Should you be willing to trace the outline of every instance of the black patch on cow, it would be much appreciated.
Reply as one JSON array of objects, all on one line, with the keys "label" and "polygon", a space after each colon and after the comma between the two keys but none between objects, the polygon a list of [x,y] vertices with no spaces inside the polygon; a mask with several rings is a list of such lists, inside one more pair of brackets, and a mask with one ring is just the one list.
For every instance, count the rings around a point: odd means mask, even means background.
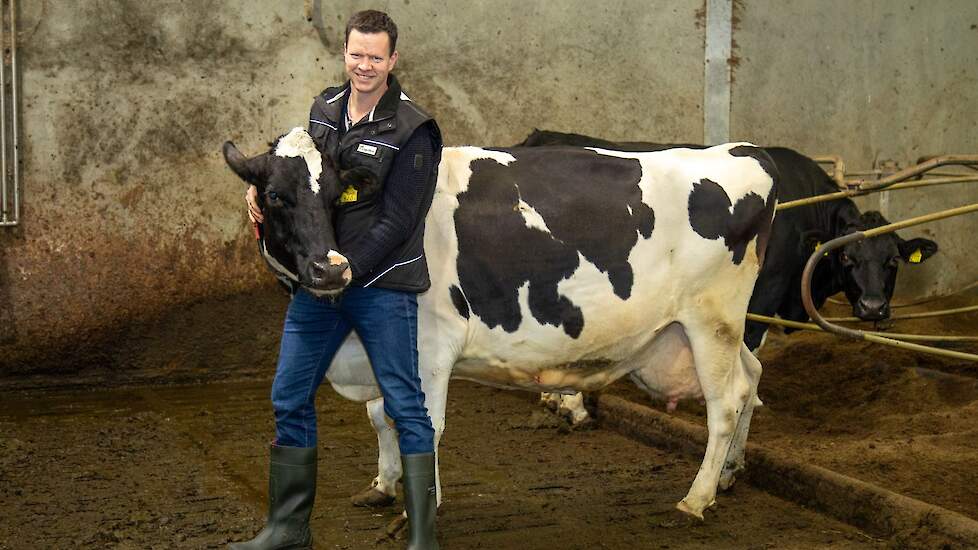
[{"label": "black patch on cow", "polygon": [[731,156],[738,157],[750,157],[757,161],[761,167],[774,181],[778,181],[778,170],[776,165],[768,153],[762,148],[751,146],[742,145],[731,148],[728,152]]},{"label": "black patch on cow", "polygon": [[711,240],[723,238],[726,246],[733,254],[733,263],[739,265],[745,254],[747,244],[765,228],[770,226],[770,215],[765,215],[773,205],[774,199],[769,195],[767,202],[753,191],[739,199],[730,212],[731,201],[723,188],[715,182],[706,178],[694,183],[688,202],[690,224],[694,231],[702,237]]},{"label": "black patch on cow", "polygon": [[454,305],[461,316],[467,319],[469,318],[469,306],[460,288],[454,285],[451,285],[449,290],[451,299]]},{"label": "black patch on cow", "polygon": [[[627,259],[639,236],[650,239],[654,226],[654,213],[641,199],[639,161],[600,155],[592,151],[561,148],[507,149],[517,160],[505,166],[489,159],[472,161],[468,190],[460,195],[455,217],[459,246],[457,266],[461,285],[473,313],[491,328],[498,326],[509,332],[517,331],[522,320],[518,296],[520,288],[527,284],[529,311],[539,323],[562,327],[570,337],[578,337],[583,329],[584,319],[580,308],[558,292],[559,282],[570,277],[579,267],[579,254],[607,275],[615,294],[623,300],[630,296],[635,276]],[[551,233],[528,227],[520,208],[521,199],[541,216]]]}]

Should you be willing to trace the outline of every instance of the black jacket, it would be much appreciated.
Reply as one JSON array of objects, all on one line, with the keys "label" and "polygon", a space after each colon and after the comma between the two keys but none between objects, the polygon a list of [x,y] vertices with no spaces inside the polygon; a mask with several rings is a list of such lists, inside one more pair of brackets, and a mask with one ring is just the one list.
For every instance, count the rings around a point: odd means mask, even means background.
[{"label": "black jacket", "polygon": [[[345,126],[345,112],[350,84],[327,89],[314,99],[310,114],[309,131],[320,151],[332,157],[343,170],[365,166],[376,174],[381,187],[375,194],[364,196],[342,194],[338,202],[335,222],[339,251],[348,255],[354,272],[353,284],[420,293],[431,287],[423,249],[424,221],[432,200],[437,180],[437,171],[442,145],[440,131],[434,120],[403,93],[395,77],[391,74],[388,78],[388,89],[368,117],[348,130]],[[351,250],[356,242],[366,234],[376,222],[389,184],[397,178],[413,178],[423,176],[424,191],[420,211],[403,240],[373,265],[364,268]],[[433,148],[432,159],[415,158],[409,165],[413,170],[393,170],[395,158],[416,131],[429,133]]]}]

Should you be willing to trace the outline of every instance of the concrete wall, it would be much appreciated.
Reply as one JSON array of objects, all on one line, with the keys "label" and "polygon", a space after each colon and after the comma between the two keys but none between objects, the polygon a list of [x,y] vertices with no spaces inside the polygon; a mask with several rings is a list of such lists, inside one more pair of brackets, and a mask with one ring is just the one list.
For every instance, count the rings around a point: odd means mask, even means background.
[{"label": "concrete wall", "polygon": [[[841,154],[851,169],[870,169],[879,161],[894,160],[903,168],[925,154],[978,154],[978,3],[971,0],[944,0],[929,2],[906,0],[837,0],[807,1],[752,0],[735,3],[736,27],[734,37],[739,63],[735,64],[731,119],[732,139],[790,146],[810,155]],[[926,263],[902,271],[897,290],[899,297],[948,293],[978,279],[973,235],[978,227],[978,213],[901,231],[902,237],[923,236],[937,240],[943,251]],[[978,201],[978,182],[927,190],[909,190],[877,195],[857,201],[862,207],[880,210],[891,222]]]},{"label": "concrete wall", "polygon": [[[589,133],[614,139],[702,141],[704,6],[703,0],[613,0],[608,2],[487,0],[454,5],[432,0],[357,1],[162,0],[150,3],[131,0],[21,2],[23,226],[0,230],[0,357],[0,370],[15,369],[26,351],[73,349],[61,347],[206,295],[231,293],[270,280],[257,257],[244,214],[241,185],[224,166],[219,144],[231,138],[246,152],[259,153],[268,141],[294,125],[304,125],[311,96],[342,77],[340,51],[345,20],[354,10],[372,6],[390,12],[401,28],[399,74],[405,89],[438,117],[448,144],[510,144],[521,140],[534,127]],[[738,3],[731,138],[793,146],[808,154],[841,153],[853,167],[868,167],[876,157],[906,162],[921,154],[973,150],[975,143],[978,3],[949,0],[918,6],[913,1],[829,2],[751,0]],[[946,254],[916,269],[925,291],[952,286],[976,265],[964,251],[970,237],[963,221],[936,225]],[[903,193],[885,205],[884,213],[896,219],[933,203],[964,203],[965,196],[938,200]]]}]

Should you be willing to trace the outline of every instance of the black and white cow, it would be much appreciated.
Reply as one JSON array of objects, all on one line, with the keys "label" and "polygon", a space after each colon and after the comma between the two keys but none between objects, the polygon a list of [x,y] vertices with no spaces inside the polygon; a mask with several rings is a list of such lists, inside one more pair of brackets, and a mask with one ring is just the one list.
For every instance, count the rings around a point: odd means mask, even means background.
[{"label": "black and white cow", "polygon": [[[766,254],[748,309],[752,313],[803,322],[809,320],[801,299],[800,289],[801,275],[807,260],[817,244],[854,232],[888,224],[887,220],[877,211],[861,213],[852,200],[842,199],[784,210],[776,216]],[[874,321],[890,317],[889,301],[892,296],[899,265],[903,263],[914,265],[922,262],[937,252],[937,243],[925,238],[903,239],[894,232],[850,245],[831,254],[820,262],[813,277],[812,292],[816,307],[821,307],[829,297],[843,291],[852,305],[854,317]],[[770,147],[765,149],[779,170],[779,200],[785,202],[838,191],[838,187],[813,160],[788,148]],[[534,130],[520,146],[560,146],[599,147],[629,151],[656,151],[675,147],[700,148],[705,146],[685,144],[672,145],[643,142],[614,142],[582,135],[541,130]],[[542,399],[551,407],[555,406],[575,424],[588,417],[580,397],[548,395]],[[744,338],[749,348],[756,352],[762,344],[769,325],[748,320]],[[670,410],[675,407],[677,396],[666,396]]]},{"label": "black and white cow", "polygon": [[[727,485],[743,464],[743,452],[762,366],[743,343],[744,317],[768,240],[776,201],[776,169],[767,154],[750,144],[728,144],[701,150],[681,149],[644,153],[574,148],[445,148],[440,166],[437,189],[427,218],[425,248],[433,287],[419,298],[419,348],[422,385],[436,433],[436,447],[444,427],[448,382],[451,375],[511,389],[567,392],[598,389],[627,374],[645,388],[663,393],[662,380],[682,378],[706,401],[709,436],[703,463],[679,509],[698,517],[713,503],[718,484]],[[267,208],[265,236],[272,266],[300,266],[298,251],[327,258],[332,237],[311,248],[304,237],[310,229],[330,233],[332,226],[306,211],[315,208],[326,209],[339,192],[339,177],[327,162],[289,154],[307,149],[312,140],[299,127],[280,140],[274,150],[247,160],[230,144],[225,145],[225,159],[239,176],[257,185]],[[326,375],[336,390],[346,397],[366,401],[380,396],[363,353],[351,344],[343,348]],[[336,292],[337,284],[295,272],[302,288],[315,293]],[[397,460],[396,437],[387,442],[381,429],[381,476],[385,460]],[[279,196],[318,195],[323,201],[273,201],[270,188]],[[318,181],[310,182],[310,173],[321,171]],[[276,246],[272,239],[293,245]]]}]

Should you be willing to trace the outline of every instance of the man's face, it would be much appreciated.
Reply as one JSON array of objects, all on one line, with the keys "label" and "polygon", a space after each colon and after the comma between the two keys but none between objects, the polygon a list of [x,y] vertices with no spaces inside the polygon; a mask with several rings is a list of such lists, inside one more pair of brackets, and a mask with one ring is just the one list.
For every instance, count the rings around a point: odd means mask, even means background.
[{"label": "man's face", "polygon": [[398,56],[397,52],[390,53],[389,35],[385,32],[375,33],[362,33],[354,29],[351,31],[344,49],[345,71],[353,87],[360,93],[369,94],[376,91],[386,84],[388,74],[394,67]]}]

